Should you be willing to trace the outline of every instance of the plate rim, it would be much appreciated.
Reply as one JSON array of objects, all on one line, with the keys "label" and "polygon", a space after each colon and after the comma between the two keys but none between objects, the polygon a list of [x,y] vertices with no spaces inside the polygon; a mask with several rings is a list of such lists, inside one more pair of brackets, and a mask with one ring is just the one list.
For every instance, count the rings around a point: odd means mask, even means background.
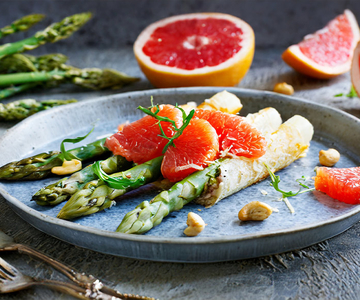
[{"label": "plate rim", "polygon": [[[354,216],[360,212],[360,205],[344,214],[319,223],[298,226],[294,228],[281,230],[277,229],[255,234],[230,235],[215,237],[203,237],[199,236],[194,239],[190,239],[187,237],[166,237],[139,235],[134,235],[109,231],[86,226],[69,221],[51,217],[28,206],[10,194],[0,186],[0,192],[7,201],[25,213],[37,219],[51,224],[80,232],[86,232],[93,235],[141,243],[179,244],[192,245],[197,244],[201,245],[238,242],[246,240],[283,235],[314,229],[336,223]],[[215,93],[225,89],[230,92],[234,92],[250,94],[258,96],[275,96],[281,99],[304,103],[304,104],[321,108],[324,110],[344,116],[351,119],[360,125],[360,120],[348,113],[339,109],[322,104],[317,103],[301,98],[283,95],[272,92],[232,87],[193,87],[191,88],[178,88],[156,89],[113,94],[108,96],[98,97],[71,104],[68,107],[64,106],[41,112],[26,119],[7,130],[0,138],[0,145],[11,134],[34,119],[50,114],[64,110],[83,106],[81,105],[109,100],[109,98],[123,98],[140,96],[162,93],[168,94],[187,93]],[[46,232],[47,234],[57,236],[50,233]],[[43,230],[31,224],[33,226],[43,231]]]}]

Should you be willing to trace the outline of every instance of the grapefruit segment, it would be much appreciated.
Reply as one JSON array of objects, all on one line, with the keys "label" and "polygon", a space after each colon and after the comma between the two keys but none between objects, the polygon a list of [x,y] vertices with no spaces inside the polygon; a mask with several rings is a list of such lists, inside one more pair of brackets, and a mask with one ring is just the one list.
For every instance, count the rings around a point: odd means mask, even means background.
[{"label": "grapefruit segment", "polygon": [[316,171],[316,176],[314,177],[315,183],[315,188],[320,191],[325,193],[331,197],[340,201],[350,204],[360,204],[360,167],[346,168],[335,168],[319,167]]},{"label": "grapefruit segment", "polygon": [[181,135],[176,139],[174,141],[175,147],[170,145],[165,153],[161,168],[162,175],[166,178],[173,182],[179,181],[183,179],[196,171],[201,170],[207,166],[218,157],[219,151],[219,145],[217,133],[210,123],[204,120],[198,119],[192,119]]},{"label": "grapefruit segment", "polygon": [[282,55],[283,60],[290,66],[299,72],[309,76],[321,79],[328,79],[344,73],[350,70],[352,57],[354,49],[360,38],[360,31],[355,17],[350,10],[345,10],[343,14],[330,21],[324,28],[316,32],[305,37],[299,44],[290,46]]},{"label": "grapefruit segment", "polygon": [[250,67],[253,58],[255,42],[253,30],[247,23],[236,17],[227,14],[217,13],[194,13],[170,17],[151,24],[138,37],[134,44],[134,53],[141,69],[152,84],[156,87],[209,86],[234,86],[243,78]]},{"label": "grapefruit segment", "polygon": [[[138,120],[129,124],[125,124],[122,129],[122,130],[111,136],[106,140],[105,145],[115,155],[120,155],[124,157],[128,160],[140,164],[160,156],[162,155],[162,150],[168,141],[162,137],[160,137],[161,133],[157,120],[150,116],[146,116]],[[171,105],[159,105],[160,111],[159,116],[167,117],[175,121],[176,126],[179,128],[182,124],[182,114],[180,110]],[[163,121],[162,120],[161,125],[166,136],[170,137],[174,135],[175,131],[171,123]]]},{"label": "grapefruit segment", "polygon": [[197,109],[194,116],[200,119],[207,120],[215,129],[219,137],[219,143],[220,151],[224,151],[238,156],[242,156],[253,159],[258,158],[265,154],[267,144],[264,137],[256,128],[251,125],[242,117],[238,116],[211,110]]}]

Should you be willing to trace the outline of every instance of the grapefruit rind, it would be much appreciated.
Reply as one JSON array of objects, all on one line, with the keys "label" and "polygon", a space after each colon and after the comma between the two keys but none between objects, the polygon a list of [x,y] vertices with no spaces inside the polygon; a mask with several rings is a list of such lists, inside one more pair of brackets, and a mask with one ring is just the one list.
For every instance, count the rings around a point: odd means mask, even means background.
[{"label": "grapefruit rind", "polygon": [[[245,76],[252,63],[255,46],[255,39],[253,30],[246,22],[236,17],[227,14],[217,13],[196,13],[174,16],[161,20],[150,25],[140,34],[134,44],[134,54],[142,71],[151,83],[156,87],[160,88],[190,86],[233,86],[239,83],[241,79]],[[157,28],[176,21],[193,18],[209,18],[207,17],[225,19],[234,22],[243,32],[243,39],[241,43],[242,48],[236,55],[224,62],[214,67],[205,67],[192,70],[185,70],[173,67],[165,66],[154,63],[148,56],[143,53],[142,48],[153,32]]]},{"label": "grapefruit rind", "polygon": [[[308,76],[320,79],[329,79],[349,71],[351,67],[352,55],[350,57],[348,61],[343,64],[336,66],[324,66],[317,63],[312,60],[303,54],[300,49],[298,45],[291,45],[282,55],[282,59],[290,66],[299,72]],[[357,44],[360,39],[360,33],[359,26],[353,13],[349,10],[345,10],[344,14],[347,18],[351,26],[354,37],[352,43],[351,49],[349,50],[351,54],[355,48]],[[310,35],[304,38],[310,38],[318,33],[316,32]]]},{"label": "grapefruit rind", "polygon": [[352,84],[354,88],[358,95],[360,95],[360,41],[355,48],[353,57],[352,61],[351,70],[351,78]]}]

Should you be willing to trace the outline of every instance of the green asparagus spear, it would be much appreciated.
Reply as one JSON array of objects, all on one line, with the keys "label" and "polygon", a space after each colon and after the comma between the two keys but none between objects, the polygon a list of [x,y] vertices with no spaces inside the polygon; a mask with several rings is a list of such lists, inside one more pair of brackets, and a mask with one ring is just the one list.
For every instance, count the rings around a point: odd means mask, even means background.
[{"label": "green asparagus spear", "polygon": [[[51,173],[51,169],[56,166],[61,166],[63,162],[62,157],[62,153],[57,151],[52,151],[47,153],[43,153],[14,162],[12,162],[0,167],[0,180],[38,180],[47,177]],[[94,142],[68,151],[69,154],[74,156],[78,160],[82,161],[107,153],[109,150],[103,146],[106,138],[104,138]]]},{"label": "green asparagus spear", "polygon": [[8,55],[24,52],[25,51],[34,49],[46,43],[53,43],[68,37],[86,23],[91,17],[91,13],[82,13],[67,17],[60,22],[59,23],[55,23],[46,28],[45,30],[37,32],[34,36],[17,42],[7,44],[0,46],[0,59]]},{"label": "green asparagus spear", "polygon": [[168,191],[163,191],[149,202],[145,201],[141,203],[132,211],[126,214],[116,231],[119,232],[133,234],[141,234],[160,224],[164,218],[171,212],[182,209],[182,207],[198,197],[219,174],[219,168],[222,160],[221,159],[216,161],[203,170],[194,173],[174,185]]},{"label": "green asparagus spear", "polygon": [[51,71],[55,69],[59,69],[63,64],[65,64],[68,58],[62,54],[56,53],[54,54],[49,54],[36,57],[31,55],[21,54],[15,54],[8,56],[4,57],[1,61],[0,66],[0,73],[4,74],[17,73],[30,72]]},{"label": "green asparagus spear", "polygon": [[32,14],[23,17],[13,22],[12,24],[0,29],[0,38],[15,33],[19,31],[25,31],[27,30],[34,25],[42,20],[45,16],[41,14]]},{"label": "green asparagus spear", "polygon": [[124,194],[127,192],[145,184],[156,180],[161,174],[160,169],[163,156],[162,156],[136,166],[126,171],[113,174],[108,177],[115,178],[123,182],[122,188],[115,189],[110,187],[102,180],[96,180],[86,183],[83,188],[72,196],[61,210],[57,217],[63,219],[70,219],[95,213],[104,209],[112,206],[115,198]]},{"label": "green asparagus spear", "polygon": [[28,83],[26,84],[19,85],[17,86],[13,86],[0,90],[0,100],[14,95],[30,89],[34,88],[40,84],[38,83]]},{"label": "green asparagus spear", "polygon": [[53,70],[49,72],[28,72],[24,73],[4,74],[0,75],[0,86],[7,86],[28,83],[37,82],[41,82],[53,80],[63,80],[66,75],[67,75],[65,71]]},{"label": "green asparagus spear", "polygon": [[25,100],[20,100],[8,103],[8,104],[0,104],[0,121],[17,121],[22,120],[29,116],[34,114],[40,111],[49,109],[53,107],[67,104],[76,102],[78,101],[74,99],[62,100],[48,100],[39,102],[33,99],[23,99]]},{"label": "green asparagus spear", "polygon": [[[56,205],[62,202],[67,200],[74,194],[78,191],[87,183],[93,180],[97,179],[97,177],[93,171],[91,164],[80,171],[73,174],[68,178],[64,178],[53,184],[47,186],[39,190],[32,198],[37,204],[42,205]],[[131,166],[131,162],[127,161],[124,157],[120,156],[112,156],[107,159],[101,162],[101,167],[107,174],[111,174],[125,169]]]},{"label": "green asparagus spear", "polygon": [[53,81],[67,81],[83,87],[96,90],[110,88],[119,88],[124,85],[138,80],[138,78],[127,76],[126,74],[110,69],[102,69],[92,68],[78,69],[70,66],[66,66],[61,69],[66,69],[66,71],[56,69],[49,72],[31,72],[8,74],[4,74],[0,75],[0,86],[5,86],[29,83],[35,83]]}]

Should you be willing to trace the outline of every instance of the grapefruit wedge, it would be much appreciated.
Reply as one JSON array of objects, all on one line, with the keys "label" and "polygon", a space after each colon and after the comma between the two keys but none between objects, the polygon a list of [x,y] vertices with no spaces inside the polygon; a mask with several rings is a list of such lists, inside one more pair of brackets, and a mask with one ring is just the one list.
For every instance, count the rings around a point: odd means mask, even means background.
[{"label": "grapefruit wedge", "polygon": [[267,145],[266,140],[262,134],[254,127],[247,122],[243,117],[212,110],[198,109],[195,113],[194,117],[208,121],[215,129],[219,137],[219,144],[220,150],[237,156],[241,156],[253,159],[258,158],[265,154]]},{"label": "grapefruit wedge", "polygon": [[184,130],[182,134],[178,138],[174,140],[175,147],[171,146],[166,150],[162,164],[161,171],[163,176],[173,182],[179,181],[193,173],[206,167],[219,156],[219,146],[218,137],[216,131],[207,121],[199,119],[192,119],[188,126]]},{"label": "grapefruit wedge", "polygon": [[360,96],[360,42],[359,42],[356,47],[354,51],[351,68],[351,78],[352,84],[358,96],[359,94]]},{"label": "grapefruit wedge", "polygon": [[140,34],[134,44],[134,53],[141,69],[148,79],[154,86],[159,88],[193,86],[235,86],[244,77],[251,65],[254,53],[255,40],[252,28],[244,21],[231,15],[219,13],[195,13],[170,17],[151,24]]},{"label": "grapefruit wedge", "polygon": [[312,77],[322,79],[328,79],[344,73],[350,70],[353,53],[356,46],[360,38],[360,33],[358,24],[354,15],[350,10],[345,10],[344,13],[332,20],[322,29],[312,34],[306,36],[299,44],[290,46],[282,55],[283,60],[290,66],[299,72]]},{"label": "grapefruit wedge", "polygon": [[[157,157],[161,156],[164,148],[168,141],[162,137],[160,137],[161,133],[157,120],[151,116],[146,116],[138,120],[129,124],[125,124],[122,129],[122,130],[106,139],[105,146],[116,155],[120,155],[124,157],[128,160],[140,164]],[[182,123],[182,112],[177,108],[171,105],[159,105],[160,111],[158,115],[163,117],[167,117],[172,120],[174,120],[177,127],[181,127]],[[171,123],[169,122],[162,121],[161,125],[166,136],[170,137],[174,135],[175,131]]]},{"label": "grapefruit wedge", "polygon": [[360,204],[360,167],[346,168],[334,168],[320,167],[316,169],[315,184],[316,189],[325,193],[331,197],[340,201],[350,204]]}]

